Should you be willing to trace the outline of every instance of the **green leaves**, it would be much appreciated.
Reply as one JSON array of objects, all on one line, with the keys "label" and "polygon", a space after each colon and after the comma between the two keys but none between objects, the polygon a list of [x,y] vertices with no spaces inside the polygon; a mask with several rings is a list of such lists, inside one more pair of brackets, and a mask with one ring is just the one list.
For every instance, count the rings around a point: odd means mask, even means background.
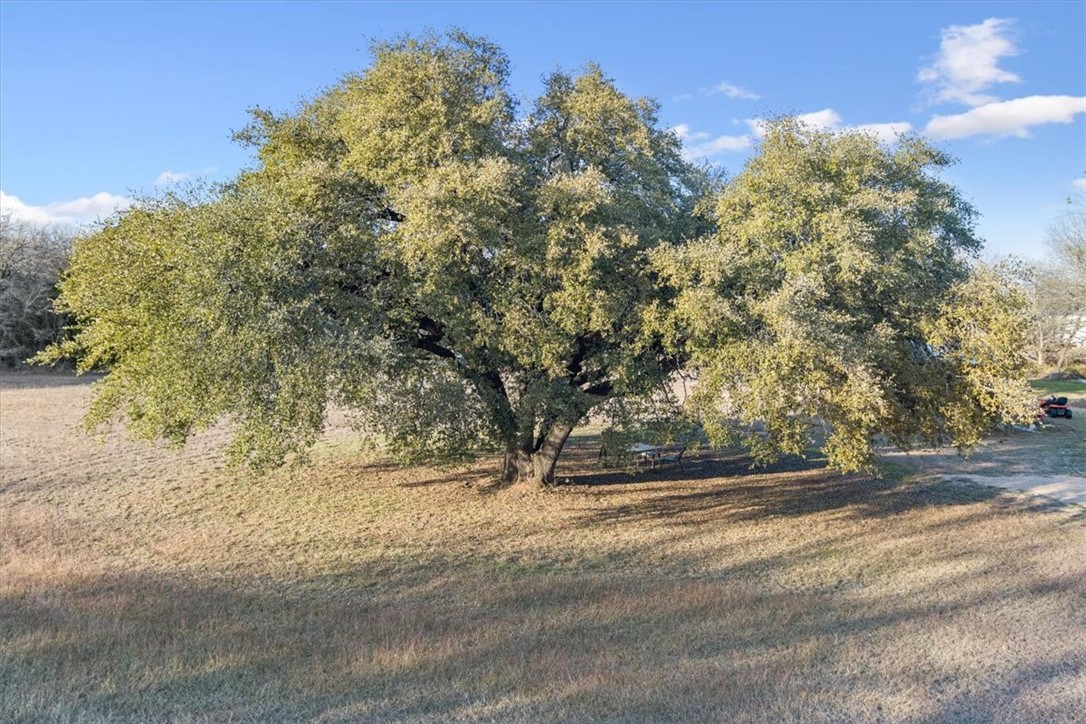
[{"label": "green leaves", "polygon": [[628,99],[594,66],[578,78],[556,73],[533,114],[518,119],[506,87],[508,61],[495,45],[458,31],[375,44],[372,66],[282,117],[258,108],[238,140],[256,146],[260,165],[208,194],[147,199],[80,243],[63,292],[65,306],[81,323],[74,340],[54,352],[110,369],[88,421],[95,425],[122,413],[136,434],[179,440],[225,415],[239,424],[233,455],[256,465],[273,464],[313,442],[331,401],[359,409],[367,430],[379,434],[400,459],[450,459],[517,444],[533,455],[553,425],[570,426],[617,388],[644,393],[664,380],[658,342],[644,315],[660,298],[646,252],[682,236],[701,177],[681,160],[675,137],[657,128],[653,103]]},{"label": "green leaves", "polygon": [[797,454],[820,442],[831,463],[846,470],[870,466],[874,444],[884,438],[904,447],[919,443],[972,445],[995,423],[1021,419],[1021,305],[1013,293],[985,270],[967,262],[980,243],[972,235],[973,210],[932,173],[950,161],[916,139],[906,139],[892,152],[865,135],[818,133],[786,119],[771,125],[757,157],[719,195],[716,210],[719,227],[715,233],[661,258],[661,270],[680,290],[672,319],[689,333],[689,351],[704,370],[699,398],[703,413],[718,431],[760,429],[745,440],[759,459],[768,460],[783,452]]},{"label": "green leaves", "polygon": [[425,177],[431,170],[451,160],[479,159],[502,152],[511,132],[513,105],[506,89],[509,62],[494,44],[456,30],[443,37],[430,34],[417,39],[410,38],[373,45],[374,64],[361,76],[348,77],[333,95],[343,110],[338,125],[349,150],[347,162],[378,186],[392,189]]},{"label": "green leaves", "polygon": [[973,211],[934,173],[949,160],[917,139],[904,139],[892,153],[867,136],[819,134],[786,119],[770,126],[758,154],[732,182],[684,162],[676,135],[659,128],[655,101],[628,98],[594,65],[580,74],[554,73],[529,113],[519,116],[507,89],[508,61],[494,44],[456,31],[375,44],[371,66],[281,117],[259,108],[238,139],[257,148],[258,164],[221,188],[143,200],[77,243],[60,303],[78,322],[76,335],[45,355],[109,369],[87,421],[93,425],[121,415],[135,434],[177,441],[225,416],[236,422],[234,459],[260,466],[276,464],[315,441],[330,403],[355,408],[361,423],[403,461],[461,459],[497,449],[507,452],[505,469],[546,481],[571,426],[604,402],[628,426],[650,416],[667,429],[655,402],[680,365],[700,371],[697,412],[711,434],[743,439],[761,460],[823,442],[832,463],[851,469],[867,465],[876,439],[975,442],[987,426],[1012,414],[1020,327],[1017,298],[995,277],[970,266]]}]

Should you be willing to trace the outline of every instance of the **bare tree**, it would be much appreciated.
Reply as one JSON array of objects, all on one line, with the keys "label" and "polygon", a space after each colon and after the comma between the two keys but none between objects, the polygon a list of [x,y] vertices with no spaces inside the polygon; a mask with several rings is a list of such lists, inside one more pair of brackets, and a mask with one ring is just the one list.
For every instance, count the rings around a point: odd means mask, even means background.
[{"label": "bare tree", "polygon": [[14,218],[10,212],[0,215],[0,363],[13,365],[24,360],[56,340],[64,324],[64,319],[52,309],[58,278],[66,265],[72,238],[72,231],[59,227],[42,227]]},{"label": "bare tree", "polygon": [[1086,359],[1086,211],[1074,211],[1061,217],[1048,229],[1046,241],[1049,251],[1048,257],[1042,262],[1033,266],[1028,273],[1028,284],[1035,319],[1033,353],[1038,364],[1062,373],[1071,364]]}]

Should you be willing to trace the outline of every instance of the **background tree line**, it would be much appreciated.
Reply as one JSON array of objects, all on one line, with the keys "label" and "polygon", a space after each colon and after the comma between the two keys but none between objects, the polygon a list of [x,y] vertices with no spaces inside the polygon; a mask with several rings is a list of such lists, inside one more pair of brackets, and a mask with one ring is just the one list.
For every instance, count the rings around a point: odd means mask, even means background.
[{"label": "background tree line", "polygon": [[64,315],[54,310],[53,303],[57,294],[56,286],[60,275],[67,265],[73,234],[73,230],[57,226],[41,226],[17,219],[8,211],[0,215],[0,364],[11,366],[18,364],[56,341],[67,321]]},{"label": "background tree line", "polygon": [[1020,263],[1019,279],[1030,299],[1033,324],[1028,351],[1041,372],[1086,377],[1086,211],[1074,210],[1063,215],[1047,231],[1046,240],[1048,253],[1043,261],[1031,263]]}]

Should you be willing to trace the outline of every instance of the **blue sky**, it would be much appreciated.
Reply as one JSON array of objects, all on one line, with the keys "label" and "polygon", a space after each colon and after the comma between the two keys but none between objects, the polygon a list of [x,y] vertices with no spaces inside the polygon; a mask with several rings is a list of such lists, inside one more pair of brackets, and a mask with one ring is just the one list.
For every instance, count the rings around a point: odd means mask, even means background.
[{"label": "blue sky", "polygon": [[944,175],[978,208],[988,253],[1042,257],[1045,226],[1071,208],[1086,210],[1086,2],[773,3],[399,3],[31,2],[0,0],[0,199],[5,210],[34,221],[84,222],[109,212],[132,196],[184,178],[226,179],[251,162],[250,152],[230,141],[231,130],[244,127],[251,105],[286,112],[349,72],[365,68],[371,40],[453,26],[488,37],[503,47],[512,62],[512,89],[527,107],[541,88],[541,78],[556,68],[572,69],[596,61],[629,95],[654,97],[662,103],[661,123],[680,132],[688,153],[737,173],[758,142],[758,119],[788,113],[830,130],[861,126],[891,141],[904,128],[924,134],[961,161]]}]

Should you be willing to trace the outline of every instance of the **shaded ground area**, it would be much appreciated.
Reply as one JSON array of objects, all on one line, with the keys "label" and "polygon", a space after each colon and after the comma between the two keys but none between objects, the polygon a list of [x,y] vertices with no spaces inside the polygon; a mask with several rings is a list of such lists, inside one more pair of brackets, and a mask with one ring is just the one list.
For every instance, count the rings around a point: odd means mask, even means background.
[{"label": "shaded ground area", "polygon": [[570,483],[551,491],[490,490],[491,468],[403,469],[367,458],[334,434],[308,466],[256,479],[228,475],[216,462],[224,431],[209,433],[181,454],[111,438],[101,447],[77,435],[75,424],[87,390],[80,385],[6,386],[0,374],[0,721],[416,721],[425,719],[507,721],[1075,721],[1086,708],[1086,523],[1080,508],[939,477],[947,473],[989,476],[1024,456],[1055,454],[1070,446],[1023,434],[963,462],[951,454],[889,458],[885,477],[841,476],[799,459],[754,472],[740,455],[720,452],[693,457],[688,465],[635,474],[595,468],[593,448],[575,448],[558,473]]},{"label": "shaded ground area", "polygon": [[1045,420],[1043,427],[1026,430],[1014,428],[986,441],[965,458],[952,449],[922,451],[906,454],[887,450],[882,459],[889,469],[907,477],[922,476],[995,487],[1081,506],[1086,505],[1086,409],[1081,409],[1082,414],[1070,420],[1059,418]]}]

